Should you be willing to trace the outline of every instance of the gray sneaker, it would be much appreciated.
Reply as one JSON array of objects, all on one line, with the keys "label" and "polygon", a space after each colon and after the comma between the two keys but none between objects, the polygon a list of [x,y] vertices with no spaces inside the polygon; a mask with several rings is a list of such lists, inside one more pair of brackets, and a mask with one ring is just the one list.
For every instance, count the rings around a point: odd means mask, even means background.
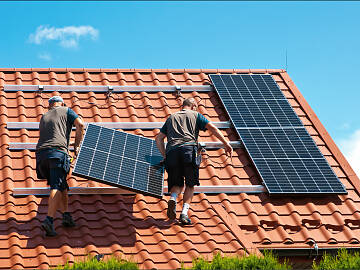
[{"label": "gray sneaker", "polygon": [[176,201],[172,199],[171,198],[168,202],[167,215],[169,219],[175,219],[176,217]]},{"label": "gray sneaker", "polygon": [[53,237],[57,235],[56,231],[54,229],[53,223],[52,223],[46,218],[42,223],[41,225],[45,232],[46,232],[46,236]]}]

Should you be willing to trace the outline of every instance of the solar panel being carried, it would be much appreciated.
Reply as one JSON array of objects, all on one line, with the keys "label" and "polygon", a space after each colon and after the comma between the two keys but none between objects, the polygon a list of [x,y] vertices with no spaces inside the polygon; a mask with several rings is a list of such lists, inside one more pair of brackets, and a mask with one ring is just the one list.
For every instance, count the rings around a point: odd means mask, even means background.
[{"label": "solar panel being carried", "polygon": [[236,130],[270,194],[347,194],[346,190],[318,148],[284,95],[270,74],[239,74],[235,75],[210,75],[213,84]]},{"label": "solar panel being carried", "polygon": [[82,143],[80,149],[73,172],[72,174],[113,186],[119,187],[159,198],[163,196],[163,166],[160,164],[162,157],[156,146],[156,142],[151,139],[107,128],[92,124],[88,124],[86,132]]}]

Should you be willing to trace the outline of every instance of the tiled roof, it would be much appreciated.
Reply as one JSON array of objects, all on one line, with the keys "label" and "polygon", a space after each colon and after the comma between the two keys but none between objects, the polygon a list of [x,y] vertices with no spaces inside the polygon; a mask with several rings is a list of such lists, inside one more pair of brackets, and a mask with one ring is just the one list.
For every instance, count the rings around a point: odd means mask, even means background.
[{"label": "tiled roof", "polygon": [[[309,248],[309,243],[316,242],[320,248],[339,247],[360,247],[360,215],[359,180],[314,113],[285,71],[281,70],[158,70],[116,69],[0,69],[0,215],[0,269],[46,268],[77,260],[89,254],[117,254],[133,258],[144,268],[172,269],[180,267],[181,263],[190,264],[193,258],[201,255],[211,257],[214,251],[242,254],[244,249],[258,253],[260,248]],[[166,216],[167,197],[156,199],[141,195],[71,195],[70,208],[78,225],[76,230],[63,229],[59,214],[55,220],[55,227],[60,236],[46,239],[39,225],[47,213],[47,197],[12,197],[12,190],[17,187],[46,187],[45,181],[36,179],[35,164],[35,153],[29,150],[13,151],[8,150],[9,142],[37,142],[38,130],[8,130],[6,122],[38,122],[46,109],[48,96],[59,93],[7,92],[3,90],[4,85],[198,85],[209,84],[208,73],[271,73],[332,167],[348,191],[348,195],[319,197],[270,197],[266,194],[196,194],[189,213],[195,225],[187,227],[169,223]],[[180,101],[170,93],[128,93],[114,94],[107,100],[104,93],[71,93],[61,93],[67,105],[88,122],[160,122],[180,107]],[[243,149],[236,149],[232,165],[227,161],[223,150],[207,151],[213,161],[224,162],[223,168],[208,159],[201,164],[200,177],[202,185],[244,185],[261,184],[254,167]],[[183,94],[184,97],[194,96],[200,103],[199,111],[212,121],[225,121],[229,120],[215,92],[192,92]],[[71,176],[69,182],[70,187],[85,186],[104,186],[95,182]],[[159,130],[137,130],[128,131],[154,139]],[[232,129],[221,130],[232,141],[239,140]],[[200,141],[217,141],[204,131],[200,136]]]}]

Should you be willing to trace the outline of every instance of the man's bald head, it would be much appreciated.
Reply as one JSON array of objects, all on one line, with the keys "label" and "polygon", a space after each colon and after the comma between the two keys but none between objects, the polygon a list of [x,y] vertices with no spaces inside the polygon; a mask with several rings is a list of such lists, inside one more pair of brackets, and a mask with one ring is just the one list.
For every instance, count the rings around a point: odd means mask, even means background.
[{"label": "man's bald head", "polygon": [[183,106],[184,110],[186,108],[190,108],[192,110],[196,110],[197,108],[197,104],[195,99],[191,97],[192,98],[188,98],[183,101]]}]

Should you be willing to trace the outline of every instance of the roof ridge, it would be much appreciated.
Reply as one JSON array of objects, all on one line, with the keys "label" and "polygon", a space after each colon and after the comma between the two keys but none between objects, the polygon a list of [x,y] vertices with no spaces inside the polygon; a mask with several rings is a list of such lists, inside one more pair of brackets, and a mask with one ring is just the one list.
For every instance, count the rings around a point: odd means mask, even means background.
[{"label": "roof ridge", "polygon": [[104,68],[106,69],[100,68],[0,68],[0,72],[22,72],[20,71],[27,72],[135,72],[149,72],[174,73],[213,73],[211,72],[218,73],[283,73],[287,71],[283,69],[200,69],[202,68],[194,69],[189,68],[187,69],[154,69],[132,68]]}]

